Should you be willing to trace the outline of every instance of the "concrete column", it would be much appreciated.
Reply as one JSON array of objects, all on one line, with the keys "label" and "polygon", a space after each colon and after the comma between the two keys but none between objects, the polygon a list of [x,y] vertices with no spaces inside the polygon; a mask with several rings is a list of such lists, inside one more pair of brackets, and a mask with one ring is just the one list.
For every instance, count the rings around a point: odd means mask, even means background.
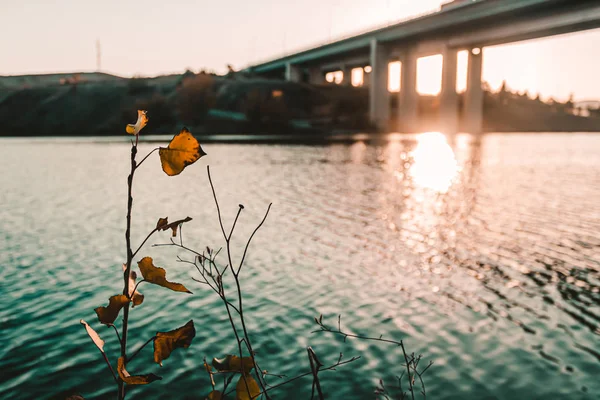
[{"label": "concrete column", "polygon": [[459,114],[458,105],[458,96],[456,92],[457,70],[457,49],[445,48],[443,53],[442,82],[441,88],[439,113],[440,129],[443,133],[453,134],[458,131],[458,118]]},{"label": "concrete column", "polygon": [[377,129],[383,131],[388,131],[390,112],[390,104],[388,86],[388,77],[389,49],[383,44],[374,39],[370,43],[370,63],[372,70],[370,78],[369,95],[369,105],[370,119]]},{"label": "concrete column", "polygon": [[343,74],[343,76],[342,85],[351,86],[352,82],[352,68],[344,65],[341,69]]},{"label": "concrete column", "polygon": [[309,70],[309,83],[312,84],[323,84],[325,81],[325,76],[324,74],[319,67],[314,67],[310,69]]},{"label": "concrete column", "polygon": [[465,96],[464,110],[463,114],[465,130],[470,133],[479,134],[482,132],[483,113],[483,104],[482,75],[482,62],[483,60],[481,48],[469,50],[468,62],[467,85]]},{"label": "concrete column", "polygon": [[290,63],[286,64],[285,76],[285,80],[288,81],[297,82],[301,82],[302,80],[302,70],[297,66]]},{"label": "concrete column", "polygon": [[363,67],[363,87],[369,87],[370,85],[371,72],[366,72],[366,70],[370,70],[371,67],[369,65],[367,69],[367,67]]},{"label": "concrete column", "polygon": [[419,97],[416,86],[417,82],[417,61],[418,57],[414,51],[408,49],[400,56],[401,63],[400,90],[398,94],[398,127],[401,132],[416,132],[418,129],[418,105]]}]

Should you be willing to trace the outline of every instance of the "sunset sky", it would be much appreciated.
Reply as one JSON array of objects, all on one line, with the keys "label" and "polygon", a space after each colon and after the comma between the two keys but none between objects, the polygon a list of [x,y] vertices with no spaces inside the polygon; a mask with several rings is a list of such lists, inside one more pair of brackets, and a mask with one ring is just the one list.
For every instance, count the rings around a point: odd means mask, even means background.
[{"label": "sunset sky", "polygon": [[[254,61],[266,59],[353,33],[439,8],[441,0],[313,0],[293,1],[271,0],[225,0],[216,2],[205,0],[140,1],[134,0],[77,1],[73,0],[0,0],[0,75],[84,71],[96,71],[96,40],[100,41],[103,71],[123,76],[143,75],[150,76],[167,73],[181,73],[187,68],[197,71],[203,68],[224,72],[228,63],[239,69]],[[566,99],[572,91],[577,99],[600,99],[600,30],[484,49],[484,79],[495,89],[505,78],[512,89]],[[436,82],[436,76],[424,69],[419,72],[421,83]],[[434,61],[429,69],[436,72]]]}]

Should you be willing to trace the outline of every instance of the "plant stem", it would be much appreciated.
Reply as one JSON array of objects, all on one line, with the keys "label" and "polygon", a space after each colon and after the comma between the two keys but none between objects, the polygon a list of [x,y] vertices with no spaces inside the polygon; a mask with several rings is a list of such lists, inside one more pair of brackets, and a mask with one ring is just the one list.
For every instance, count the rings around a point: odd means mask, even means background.
[{"label": "plant stem", "polygon": [[127,361],[128,362],[129,362],[134,359],[137,354],[148,344],[153,341],[158,337],[154,336],[152,337],[137,349]]},{"label": "plant stem", "polygon": [[[129,298],[129,281],[131,266],[133,255],[131,247],[131,217],[133,202],[132,191],[134,174],[136,169],[136,157],[137,151],[138,137],[137,134],[135,144],[132,143],[131,152],[131,167],[127,182],[128,186],[127,216],[126,219],[126,230],[125,234],[127,257],[126,268],[124,272],[124,287],[123,294]],[[128,303],[124,306],[123,322],[121,340],[121,356],[127,362],[127,336],[129,309],[130,304]],[[118,396],[119,400],[125,399],[125,386],[123,381],[119,379],[119,391]]]}]

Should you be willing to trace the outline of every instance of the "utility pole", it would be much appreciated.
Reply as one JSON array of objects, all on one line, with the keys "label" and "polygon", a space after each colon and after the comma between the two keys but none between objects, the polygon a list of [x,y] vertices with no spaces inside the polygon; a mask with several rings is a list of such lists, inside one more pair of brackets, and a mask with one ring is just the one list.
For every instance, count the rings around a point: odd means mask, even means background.
[{"label": "utility pole", "polygon": [[101,68],[101,48],[100,41],[98,38],[96,41],[96,62],[97,72],[100,72]]}]

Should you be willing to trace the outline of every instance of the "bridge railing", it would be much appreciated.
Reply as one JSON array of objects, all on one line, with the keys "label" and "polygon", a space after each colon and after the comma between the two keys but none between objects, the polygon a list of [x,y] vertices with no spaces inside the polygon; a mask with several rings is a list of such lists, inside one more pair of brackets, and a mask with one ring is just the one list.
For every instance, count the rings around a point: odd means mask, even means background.
[{"label": "bridge railing", "polygon": [[385,23],[379,24],[357,31],[355,31],[344,34],[322,41],[317,42],[310,45],[302,46],[293,50],[286,50],[274,56],[266,57],[250,63],[241,69],[247,69],[253,66],[268,63],[291,55],[300,53],[321,47],[348,39],[357,36],[384,29],[388,27],[404,23],[413,20],[429,16],[442,11],[438,8],[420,13]]},{"label": "bridge railing", "polygon": [[444,9],[439,7],[420,13],[414,14],[409,16],[384,23],[379,24],[357,31],[350,32],[346,34],[340,35],[330,39],[314,43],[310,45],[300,47],[293,50],[287,50],[282,52],[277,55],[263,58],[251,62],[241,69],[247,69],[253,66],[259,65],[271,62],[291,55],[300,53],[342,41],[354,37],[377,31],[413,20],[422,18],[441,12],[453,10],[459,7],[464,7],[484,0],[473,0],[463,4],[459,4],[455,7]]}]

